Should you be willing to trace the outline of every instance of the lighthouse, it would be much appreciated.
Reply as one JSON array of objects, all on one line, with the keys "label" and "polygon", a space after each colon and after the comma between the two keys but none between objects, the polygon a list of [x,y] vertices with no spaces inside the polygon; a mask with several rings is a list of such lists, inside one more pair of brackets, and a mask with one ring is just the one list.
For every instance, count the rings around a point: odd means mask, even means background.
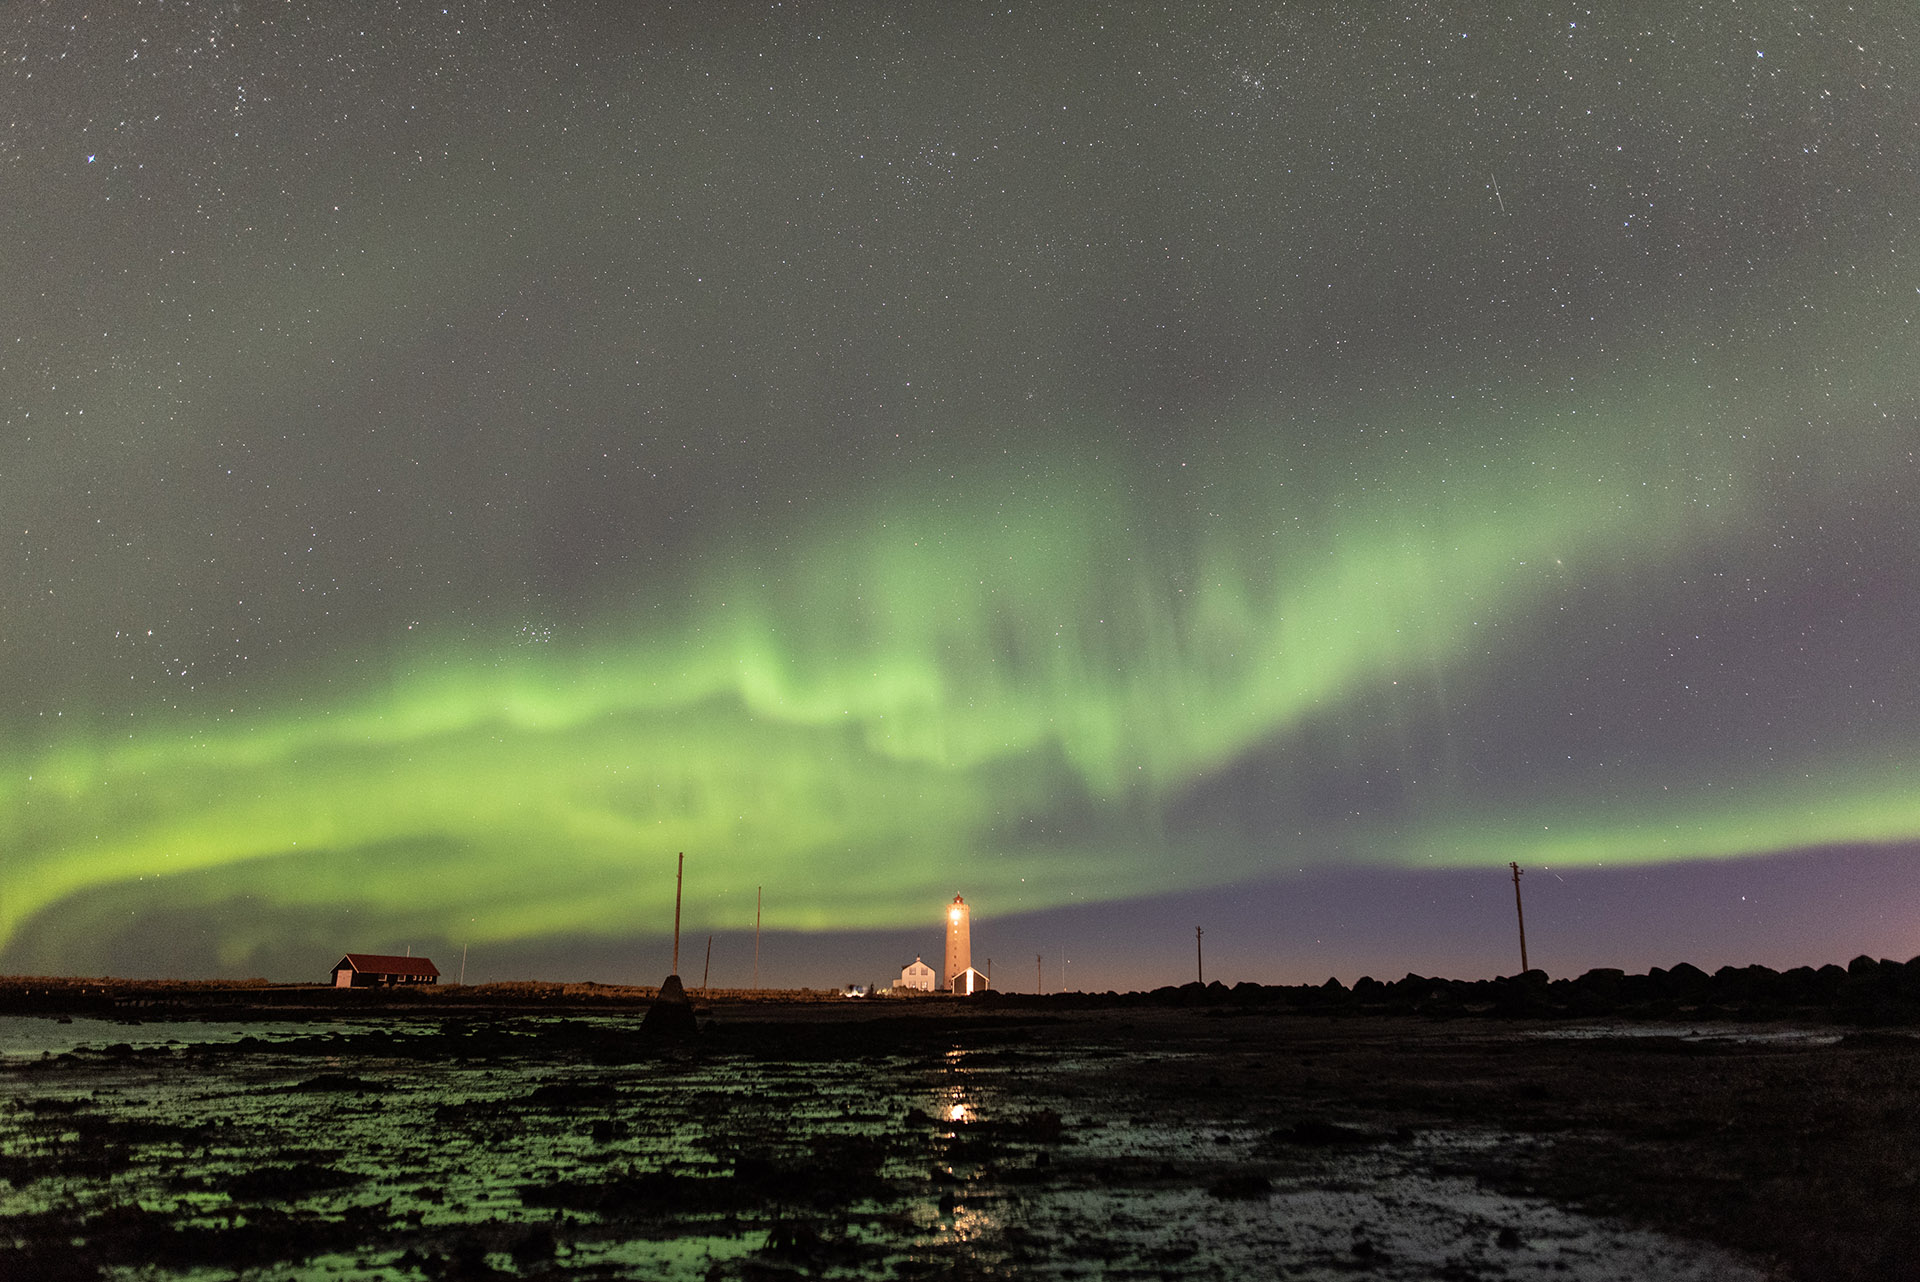
[{"label": "lighthouse", "polygon": [[964,900],[957,894],[947,910],[944,988],[950,993],[966,996],[985,990],[988,986],[985,976],[971,966],[970,935],[970,912]]},{"label": "lighthouse", "polygon": [[957,894],[947,910],[945,965],[943,979],[944,987],[951,991],[955,981],[971,968],[970,935],[970,917],[969,910],[962,897]]}]

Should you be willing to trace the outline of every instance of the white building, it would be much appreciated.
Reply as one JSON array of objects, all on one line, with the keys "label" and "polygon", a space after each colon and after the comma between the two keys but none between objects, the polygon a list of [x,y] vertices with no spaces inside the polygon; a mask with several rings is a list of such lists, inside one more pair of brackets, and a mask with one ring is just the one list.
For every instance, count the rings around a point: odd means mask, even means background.
[{"label": "white building", "polygon": [[899,980],[895,983],[894,988],[930,992],[936,989],[936,976],[934,970],[917,956],[914,962],[903,968]]}]

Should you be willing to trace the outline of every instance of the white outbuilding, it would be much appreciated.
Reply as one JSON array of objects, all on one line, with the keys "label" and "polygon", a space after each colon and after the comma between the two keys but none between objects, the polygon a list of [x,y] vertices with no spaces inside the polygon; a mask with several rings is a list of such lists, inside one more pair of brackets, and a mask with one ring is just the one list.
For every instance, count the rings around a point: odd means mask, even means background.
[{"label": "white outbuilding", "polygon": [[985,991],[990,987],[986,975],[969,965],[950,980],[950,991],[959,996],[969,996]]}]

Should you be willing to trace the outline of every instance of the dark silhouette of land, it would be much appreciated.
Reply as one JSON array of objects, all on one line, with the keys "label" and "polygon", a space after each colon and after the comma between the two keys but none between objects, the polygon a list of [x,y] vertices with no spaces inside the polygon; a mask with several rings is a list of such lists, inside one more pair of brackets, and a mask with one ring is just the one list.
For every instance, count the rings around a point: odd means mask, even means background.
[{"label": "dark silhouette of land", "polygon": [[[1615,969],[1595,969],[1572,979],[1552,979],[1543,971],[1485,980],[1463,981],[1410,974],[1391,982],[1364,977],[1348,987],[1331,978],[1322,985],[1283,986],[1194,982],[1142,992],[1032,994],[991,991],[960,1000],[943,993],[884,995],[861,999],[877,1006],[945,1010],[954,1000],[1008,1010],[1126,1009],[1157,1006],[1259,1008],[1321,1014],[1414,1015],[1440,1019],[1472,1015],[1502,1019],[1755,1020],[1784,1019],[1861,1026],[1920,1026],[1920,956],[1905,963],[1862,956],[1847,964],[1776,971],[1762,966],[1724,967],[1710,974],[1685,962],[1634,976]],[[342,989],[324,984],[0,976],[0,1013],[19,1014],[297,1019],[377,1011],[515,1012],[581,1013],[650,1006],[662,994],[659,987],[544,981]],[[711,1011],[800,1004],[838,1006],[848,1001],[839,990],[682,990],[689,1000]]]}]

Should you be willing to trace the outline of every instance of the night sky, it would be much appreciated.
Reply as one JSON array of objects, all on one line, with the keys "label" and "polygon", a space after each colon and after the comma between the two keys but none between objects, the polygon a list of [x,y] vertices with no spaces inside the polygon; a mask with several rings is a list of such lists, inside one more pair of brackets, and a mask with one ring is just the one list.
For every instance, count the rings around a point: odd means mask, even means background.
[{"label": "night sky", "polygon": [[675,853],[687,852],[688,977],[714,933],[713,983],[749,983],[756,888],[764,888],[763,983],[889,980],[916,953],[939,957],[942,905],[964,893],[1001,986],[1123,988],[1192,979],[1202,926],[1211,980],[1517,971],[1509,860],[1524,867],[1530,959],[1545,967],[1822,963],[1920,952],[1920,21],[1912,3],[1542,6],[1492,17],[1468,5],[238,4],[6,5],[0,25],[0,972],[319,979],[344,950],[425,952],[468,977],[656,981],[668,968]]}]

